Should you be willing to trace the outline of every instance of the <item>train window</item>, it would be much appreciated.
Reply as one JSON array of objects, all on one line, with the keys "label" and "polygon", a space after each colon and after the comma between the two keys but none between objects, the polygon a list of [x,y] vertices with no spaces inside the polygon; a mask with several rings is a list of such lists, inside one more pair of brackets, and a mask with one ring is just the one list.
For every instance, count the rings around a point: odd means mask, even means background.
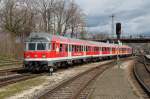
[{"label": "train window", "polygon": [[75,50],[73,51],[76,52],[77,52],[77,47],[78,46],[74,45]]},{"label": "train window", "polygon": [[115,51],[115,48],[112,48],[112,51]]},{"label": "train window", "polygon": [[80,50],[80,46],[78,44],[77,46],[77,52],[81,51]]},{"label": "train window", "polygon": [[74,45],[74,52],[76,52],[76,45]]},{"label": "train window", "polygon": [[68,52],[68,45],[66,43],[65,47],[65,51]]},{"label": "train window", "polygon": [[52,50],[54,51],[56,48],[56,43],[52,43]]},{"label": "train window", "polygon": [[81,46],[79,46],[79,53],[81,50]]},{"label": "train window", "polygon": [[37,43],[37,50],[46,50],[46,43]]},{"label": "train window", "polygon": [[[71,45],[72,47],[71,51],[73,52],[74,50],[74,45]],[[70,46],[70,48],[71,48],[71,47]]]},{"label": "train window", "polygon": [[79,51],[78,50],[78,46],[76,44],[75,46],[75,52]]},{"label": "train window", "polygon": [[89,45],[88,47],[88,51],[91,51],[91,47]]},{"label": "train window", "polygon": [[106,48],[105,46],[104,51],[107,51],[107,47]]},{"label": "train window", "polygon": [[68,45],[69,47],[69,52],[71,52],[72,51],[71,46],[73,45]]},{"label": "train window", "polygon": [[96,51],[99,51],[99,47],[96,47]]},{"label": "train window", "polygon": [[80,46],[77,46],[77,52],[81,51],[80,50]]},{"label": "train window", "polygon": [[105,47],[105,51],[107,51],[107,47]]},{"label": "train window", "polygon": [[79,51],[81,52],[82,51],[82,47],[80,45],[79,47]]},{"label": "train window", "polygon": [[47,43],[47,49],[50,50],[51,50],[51,43]]},{"label": "train window", "polygon": [[60,44],[60,50],[58,51],[62,52],[62,48],[63,48],[62,44]]},{"label": "train window", "polygon": [[101,51],[101,47],[99,47],[99,51]]},{"label": "train window", "polygon": [[106,48],[102,47],[102,51],[105,51],[105,49]]},{"label": "train window", "polygon": [[111,48],[107,47],[107,51],[110,51],[110,49]]},{"label": "train window", "polygon": [[72,52],[75,52],[75,45],[72,45]]},{"label": "train window", "polygon": [[36,43],[29,43],[28,46],[28,50],[35,50],[36,48]]},{"label": "train window", "polygon": [[73,50],[72,48],[73,51],[74,53],[76,48],[74,44],[73,46]]},{"label": "train window", "polygon": [[81,51],[84,51],[84,47],[82,45],[81,47]]}]

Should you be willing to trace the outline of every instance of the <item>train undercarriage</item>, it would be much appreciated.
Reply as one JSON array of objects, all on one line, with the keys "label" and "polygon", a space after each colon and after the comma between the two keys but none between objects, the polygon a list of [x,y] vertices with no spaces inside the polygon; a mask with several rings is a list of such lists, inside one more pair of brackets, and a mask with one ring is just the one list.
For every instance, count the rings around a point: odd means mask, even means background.
[{"label": "train undercarriage", "polygon": [[[104,60],[115,59],[118,57],[116,56],[107,56],[103,57],[99,57],[91,58],[93,57],[82,59],[76,59],[72,60],[58,61],[53,62],[45,61],[24,61],[24,65],[23,63],[24,66],[23,66],[25,70],[32,72],[41,71],[49,71],[51,67],[52,68],[53,68],[54,71],[58,69],[59,68],[67,68],[76,64],[80,64],[94,62],[98,62]],[[121,58],[130,56],[132,55],[124,55],[122,56],[118,56]]]}]

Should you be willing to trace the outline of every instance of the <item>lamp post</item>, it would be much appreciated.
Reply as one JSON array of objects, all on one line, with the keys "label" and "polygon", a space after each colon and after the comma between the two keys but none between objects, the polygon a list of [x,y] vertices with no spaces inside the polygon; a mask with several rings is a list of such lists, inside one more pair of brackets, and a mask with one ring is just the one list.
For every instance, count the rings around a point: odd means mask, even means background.
[{"label": "lamp post", "polygon": [[120,50],[119,49],[119,45],[122,45],[120,41],[118,39],[118,46],[117,50],[118,48],[117,55],[117,63],[119,70],[121,65],[119,56]]}]

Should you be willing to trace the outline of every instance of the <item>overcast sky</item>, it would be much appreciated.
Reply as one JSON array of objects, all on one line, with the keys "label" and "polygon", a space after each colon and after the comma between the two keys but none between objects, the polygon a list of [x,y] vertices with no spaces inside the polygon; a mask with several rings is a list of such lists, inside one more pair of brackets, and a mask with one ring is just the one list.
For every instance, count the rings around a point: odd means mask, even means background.
[{"label": "overcast sky", "polygon": [[115,14],[115,22],[121,22],[122,24],[122,29],[124,33],[150,33],[150,0],[75,0],[75,2],[79,5],[86,15],[88,26],[88,30],[91,31],[109,32],[110,34],[111,30],[111,18],[108,16],[111,16],[111,14]]}]

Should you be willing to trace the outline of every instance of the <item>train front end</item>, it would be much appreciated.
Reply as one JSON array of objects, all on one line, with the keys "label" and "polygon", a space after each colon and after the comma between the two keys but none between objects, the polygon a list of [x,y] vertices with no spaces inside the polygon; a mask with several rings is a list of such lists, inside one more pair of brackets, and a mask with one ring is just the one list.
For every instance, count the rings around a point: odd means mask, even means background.
[{"label": "train front end", "polygon": [[40,33],[31,33],[31,34],[27,39],[25,42],[24,57],[24,69],[30,71],[39,71],[48,70],[48,55],[50,54],[48,54],[50,50],[50,46],[51,42],[50,44],[51,39],[50,34]]}]

